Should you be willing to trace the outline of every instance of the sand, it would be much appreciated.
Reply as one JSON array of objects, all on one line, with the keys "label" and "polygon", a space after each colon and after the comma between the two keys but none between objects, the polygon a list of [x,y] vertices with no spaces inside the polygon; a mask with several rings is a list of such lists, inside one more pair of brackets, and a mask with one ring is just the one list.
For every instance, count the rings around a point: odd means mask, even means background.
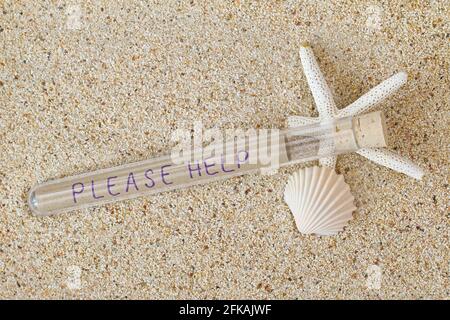
[{"label": "sand", "polygon": [[[42,3],[6,1],[2,5],[0,20],[0,298],[129,298],[150,299],[173,298],[257,298],[272,299],[351,298],[364,299],[449,298],[449,152],[449,1],[391,1],[381,4],[350,1],[266,1],[194,1],[122,2],[105,1],[97,4],[57,1]],[[26,205],[27,193],[34,183],[148,158],[169,148],[171,133],[177,128],[191,128],[194,120],[201,120],[205,127],[285,127],[288,115],[317,115],[299,60],[299,47],[304,40],[311,43],[339,107],[346,106],[375,85],[402,69],[409,73],[409,81],[402,89],[378,107],[386,113],[391,149],[423,166],[428,173],[420,182],[374,164],[356,154],[339,156],[337,168],[354,193],[358,209],[346,230],[335,237],[302,236],[296,229],[292,215],[282,197],[288,175],[304,165],[285,168],[273,175],[251,175],[189,189],[135,199],[53,217],[34,217]]]}]

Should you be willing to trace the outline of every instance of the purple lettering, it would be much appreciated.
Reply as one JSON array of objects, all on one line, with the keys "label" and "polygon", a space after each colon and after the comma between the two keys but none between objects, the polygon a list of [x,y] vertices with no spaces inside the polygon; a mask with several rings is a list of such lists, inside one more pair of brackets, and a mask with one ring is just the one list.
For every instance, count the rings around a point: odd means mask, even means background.
[{"label": "purple lettering", "polygon": [[107,187],[108,193],[112,196],[116,196],[120,194],[120,192],[114,193],[111,191],[111,187],[115,186],[115,184],[113,184],[112,185],[111,180],[117,178],[117,176],[112,176],[114,177],[108,177],[107,180]]},{"label": "purple lettering", "polygon": [[215,162],[210,164],[207,164],[207,160],[211,159],[212,158],[208,158],[204,160],[204,164],[206,173],[209,175],[214,175],[220,172],[217,171],[213,172],[209,172],[208,168],[214,167],[216,164]]},{"label": "purple lettering", "polygon": [[151,184],[147,183],[145,183],[145,185],[147,188],[151,188],[155,186],[155,182],[152,178],[148,176],[148,172],[149,173],[153,174],[153,170],[151,169],[147,169],[149,170],[146,170],[144,174],[147,179],[151,181]]},{"label": "purple lettering", "polygon": [[172,165],[165,165],[161,167],[161,177],[164,184],[169,185],[173,183],[174,182],[167,182],[164,177],[169,175],[169,173],[165,173],[164,170],[164,168],[170,167]]},{"label": "purple lettering", "polygon": [[225,157],[222,155],[221,167],[222,171],[226,173],[232,172],[236,171],[234,169],[226,170],[224,165],[225,163]]},{"label": "purple lettering", "polygon": [[[242,163],[244,163],[248,160],[249,156],[248,152],[244,150],[243,150],[239,152],[238,153],[236,156],[237,160],[237,164],[238,168],[240,168]],[[240,158],[240,154],[243,154],[241,153],[245,154],[244,158],[242,161]]]},{"label": "purple lettering", "polygon": [[[77,203],[75,194],[81,194],[84,190],[84,184],[82,183],[76,183],[72,185],[72,191],[73,199],[74,203]],[[81,190],[79,191],[75,191],[75,187],[76,185],[80,185],[81,186]]]},{"label": "purple lettering", "polygon": [[128,192],[129,190],[130,185],[134,185],[134,186],[137,192],[138,191],[139,191],[138,187],[135,180],[134,175],[131,171],[128,176],[126,188],[126,190],[124,191]]},{"label": "purple lettering", "polygon": [[105,197],[103,196],[96,196],[95,191],[95,189],[94,180],[91,180],[91,189],[92,195],[94,199],[100,199]]},{"label": "purple lettering", "polygon": [[199,176],[201,176],[201,169],[199,163],[196,163],[196,167],[194,170],[189,163],[188,165],[188,167],[189,173],[191,178],[193,178],[192,172],[197,171]]}]

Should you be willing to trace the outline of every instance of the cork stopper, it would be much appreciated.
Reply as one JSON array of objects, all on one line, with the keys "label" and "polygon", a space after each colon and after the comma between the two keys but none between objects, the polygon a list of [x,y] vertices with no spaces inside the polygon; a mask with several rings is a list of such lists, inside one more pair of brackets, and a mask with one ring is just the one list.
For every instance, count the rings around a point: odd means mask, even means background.
[{"label": "cork stopper", "polygon": [[368,148],[387,147],[387,134],[385,122],[385,118],[383,112],[377,111],[355,117],[353,120],[353,126],[356,142],[359,148]]}]

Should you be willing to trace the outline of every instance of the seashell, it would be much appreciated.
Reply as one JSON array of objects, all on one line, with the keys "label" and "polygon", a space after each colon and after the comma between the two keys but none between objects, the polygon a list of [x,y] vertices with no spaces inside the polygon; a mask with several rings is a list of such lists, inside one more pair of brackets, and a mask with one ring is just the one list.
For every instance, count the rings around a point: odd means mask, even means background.
[{"label": "seashell", "polygon": [[336,234],[344,228],[352,217],[352,213],[356,208],[353,203],[354,199],[349,187],[345,182],[343,176],[335,173],[334,170],[327,167],[315,166],[301,169],[291,175],[285,189],[284,198],[294,216],[295,222],[297,227],[300,232],[305,234],[328,235],[332,235]]}]

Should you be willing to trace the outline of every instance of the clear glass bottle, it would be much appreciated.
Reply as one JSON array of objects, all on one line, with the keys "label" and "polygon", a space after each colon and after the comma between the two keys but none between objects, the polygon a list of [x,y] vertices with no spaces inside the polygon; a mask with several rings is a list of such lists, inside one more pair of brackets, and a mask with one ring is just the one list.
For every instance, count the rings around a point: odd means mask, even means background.
[{"label": "clear glass bottle", "polygon": [[382,147],[386,145],[386,137],[384,119],[382,112],[376,112],[365,115],[336,120],[283,130],[255,131],[241,137],[237,137],[224,143],[217,143],[207,147],[193,150],[184,161],[170,154],[152,159],[50,181],[37,185],[29,191],[29,205],[33,213],[40,216],[63,213],[68,211],[107,203],[191,186],[259,171],[272,169],[296,163],[314,160],[324,157],[358,150],[363,147]]}]

